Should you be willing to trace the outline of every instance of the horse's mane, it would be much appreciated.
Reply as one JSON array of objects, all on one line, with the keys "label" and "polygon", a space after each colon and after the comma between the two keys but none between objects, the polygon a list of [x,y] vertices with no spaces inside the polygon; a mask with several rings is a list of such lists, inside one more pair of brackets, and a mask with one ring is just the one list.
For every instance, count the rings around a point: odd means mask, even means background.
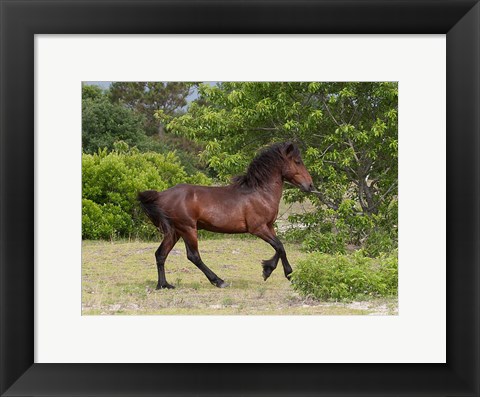
[{"label": "horse's mane", "polygon": [[[239,187],[245,187],[254,189],[265,186],[271,179],[272,172],[280,168],[285,160],[284,157],[285,149],[292,143],[276,143],[263,149],[252,161],[248,167],[246,173],[241,175],[235,176],[232,180],[232,184]],[[299,150],[296,145],[293,145],[293,155],[300,155]]]}]

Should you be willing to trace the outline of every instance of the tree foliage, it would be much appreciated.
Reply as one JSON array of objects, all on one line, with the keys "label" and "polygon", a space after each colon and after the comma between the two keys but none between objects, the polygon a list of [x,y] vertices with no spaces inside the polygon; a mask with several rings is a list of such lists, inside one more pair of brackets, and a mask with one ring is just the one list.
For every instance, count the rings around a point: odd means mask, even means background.
[{"label": "tree foliage", "polygon": [[165,118],[170,118],[182,110],[187,104],[187,98],[190,93],[192,84],[181,82],[113,82],[109,91],[110,100],[114,103],[122,104],[129,108],[141,114],[145,117],[144,127],[147,135],[152,135],[158,133],[163,124],[155,117],[155,113],[161,114]]},{"label": "tree foliage", "polygon": [[195,172],[192,159],[196,160],[189,151],[185,150],[186,144],[181,147],[174,142],[180,139],[169,139],[169,137],[147,136],[145,132],[145,115],[120,103],[112,103],[109,90],[105,91],[96,86],[84,85],[82,89],[82,141],[83,151],[87,153],[95,153],[100,149],[113,150],[114,143],[121,140],[125,142],[131,147],[136,146],[141,152],[153,151],[161,153],[177,150],[177,155],[182,158],[184,165],[188,167],[190,172]]},{"label": "tree foliage", "polygon": [[[318,231],[322,224],[333,224],[332,234],[344,233],[346,242],[359,244],[378,231],[380,226],[385,230],[396,227],[395,204],[397,195],[398,125],[397,119],[398,87],[394,82],[367,83],[359,82],[331,83],[311,82],[291,83],[259,82],[239,83],[220,83],[216,86],[200,85],[198,101],[191,104],[186,114],[168,121],[168,130],[204,144],[206,148],[202,156],[215,171],[219,179],[226,181],[233,175],[243,171],[258,148],[275,141],[291,140],[296,142],[303,148],[305,164],[311,173],[318,191],[318,195],[309,197],[317,207],[315,215],[299,219],[312,231]],[[290,190],[286,192],[287,201],[302,200],[304,196],[296,190]],[[387,239],[396,238],[390,234]],[[163,117],[159,112],[158,119]]]},{"label": "tree foliage", "polygon": [[146,144],[146,136],[143,130],[143,124],[144,120],[143,116],[123,106],[111,103],[108,98],[98,87],[88,86],[82,87],[82,143],[83,151],[87,153],[95,153],[99,148],[102,149],[112,150],[115,142],[121,140],[132,146],[141,146]]},{"label": "tree foliage", "polygon": [[92,99],[93,100],[101,98],[104,94],[103,90],[99,87],[99,86],[82,83],[82,100]]}]

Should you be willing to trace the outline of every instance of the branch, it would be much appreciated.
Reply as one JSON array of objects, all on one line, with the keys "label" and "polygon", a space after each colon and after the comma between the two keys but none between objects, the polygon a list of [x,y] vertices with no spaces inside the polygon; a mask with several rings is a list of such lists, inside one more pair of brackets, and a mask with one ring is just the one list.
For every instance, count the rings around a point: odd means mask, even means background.
[{"label": "branch", "polygon": [[348,139],[348,146],[352,149],[354,157],[358,165],[359,163],[360,165],[360,161],[357,155],[356,151],[350,138],[346,138]]},{"label": "branch", "polygon": [[[278,131],[278,128],[274,127],[256,127],[258,128],[253,128],[253,130],[270,131]],[[244,130],[251,130],[247,128],[247,129]]]},{"label": "branch", "polygon": [[372,209],[376,209],[383,201],[388,194],[394,187],[398,185],[398,181],[395,181],[387,190],[372,207]]},{"label": "branch", "polygon": [[[268,131],[268,132],[260,134],[259,134],[253,139],[249,141],[243,145],[242,149],[261,139],[262,139],[270,135],[272,135],[271,131],[277,131],[277,129],[275,128],[270,128],[272,129],[266,128],[259,128],[259,130],[261,130]],[[247,131],[250,129],[246,129]]]},{"label": "branch", "polygon": [[322,96],[322,101],[328,113],[333,120],[337,126],[341,126],[341,125],[335,118],[331,112],[329,107],[326,102],[324,96]]},{"label": "branch", "polygon": [[349,124],[351,124],[354,118],[354,117],[356,114],[359,106],[358,105],[354,105],[354,112],[353,112],[351,117],[348,123]]},{"label": "branch", "polygon": [[321,202],[327,206],[327,207],[336,211],[338,210],[339,206],[334,203],[333,203],[327,199],[326,198],[322,192],[315,190],[310,192],[311,193],[316,194],[319,198]]},{"label": "branch", "polygon": [[363,200],[364,189],[364,185],[363,183],[359,183],[358,185],[359,189],[358,194],[359,201],[363,211],[368,213],[369,211],[369,207],[365,203]]},{"label": "branch", "polygon": [[329,149],[335,144],[333,143],[331,144],[321,153],[320,158],[323,158],[326,154]]},{"label": "branch", "polygon": [[341,171],[345,173],[355,182],[355,181],[358,176],[357,172],[353,169],[350,167],[346,168],[346,167],[339,166],[335,161],[324,160],[325,163],[330,164],[337,170]]},{"label": "branch", "polygon": [[314,95],[314,93],[310,93],[310,94],[307,99],[303,105],[304,107],[308,106],[308,105],[310,101]]},{"label": "branch", "polygon": [[380,200],[383,201],[383,200],[392,189],[398,185],[398,181],[395,181],[387,190],[381,197]]}]

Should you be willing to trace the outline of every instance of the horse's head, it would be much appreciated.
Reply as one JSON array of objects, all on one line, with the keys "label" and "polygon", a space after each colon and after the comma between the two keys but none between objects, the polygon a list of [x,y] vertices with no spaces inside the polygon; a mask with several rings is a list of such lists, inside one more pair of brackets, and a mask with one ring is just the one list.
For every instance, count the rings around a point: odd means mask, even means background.
[{"label": "horse's head", "polygon": [[312,178],[305,166],[302,160],[298,147],[292,143],[286,143],[284,149],[284,155],[285,161],[282,172],[282,176],[284,180],[298,187],[303,191],[308,192],[315,190]]}]

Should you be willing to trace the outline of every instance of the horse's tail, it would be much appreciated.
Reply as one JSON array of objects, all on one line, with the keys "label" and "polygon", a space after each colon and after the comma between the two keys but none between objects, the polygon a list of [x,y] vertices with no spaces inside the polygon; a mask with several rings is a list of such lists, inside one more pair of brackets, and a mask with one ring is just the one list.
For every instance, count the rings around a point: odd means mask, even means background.
[{"label": "horse's tail", "polygon": [[157,201],[158,199],[159,192],[152,190],[142,192],[138,193],[137,199],[138,199],[142,208],[148,217],[157,228],[165,235],[173,233],[174,228],[169,218],[162,209]]}]

